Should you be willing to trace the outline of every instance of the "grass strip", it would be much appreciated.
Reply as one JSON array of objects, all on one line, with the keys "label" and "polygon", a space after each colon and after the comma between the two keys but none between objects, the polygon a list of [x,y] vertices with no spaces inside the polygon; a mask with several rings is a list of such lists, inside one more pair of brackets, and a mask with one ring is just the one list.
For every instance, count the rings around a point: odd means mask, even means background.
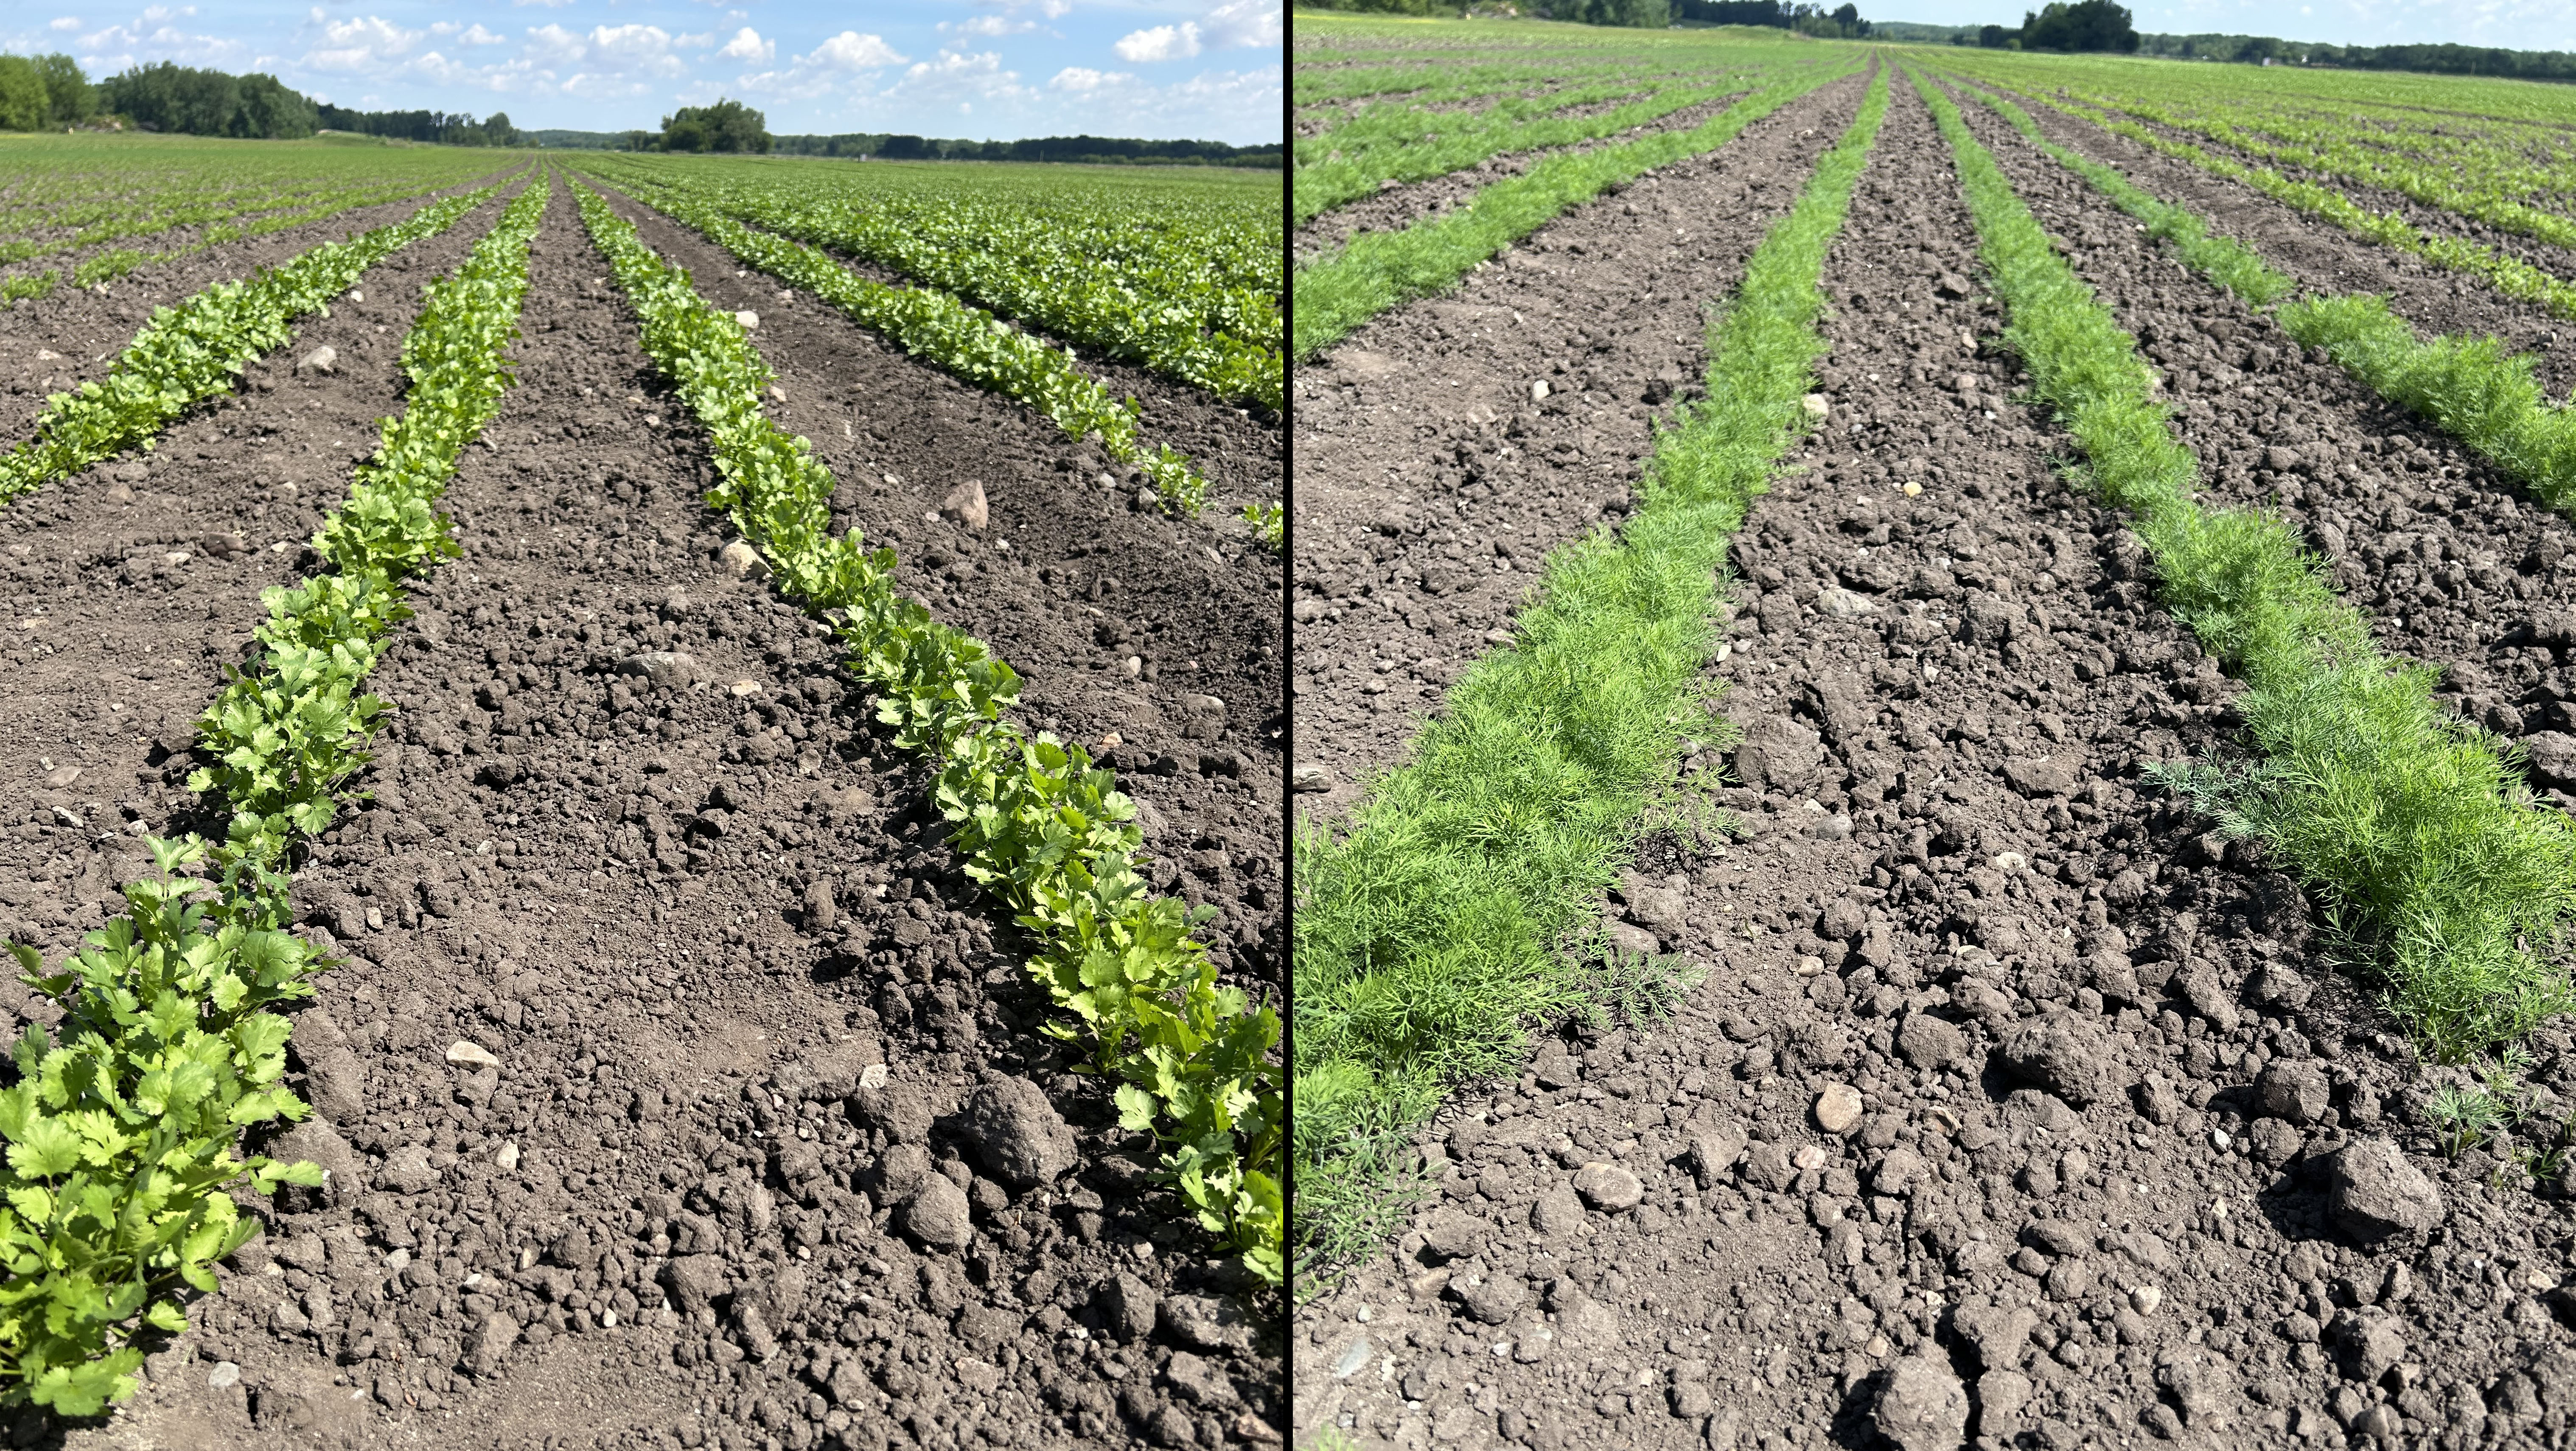
[{"label": "grass strip", "polygon": [[427,205],[409,218],[342,241],[321,244],[276,267],[258,269],[247,279],[217,283],[173,307],[161,307],[114,362],[107,377],[83,383],[76,392],[51,395],[30,439],[0,458],[0,503],[138,445],[150,449],[157,434],[192,405],[232,390],[244,365],[286,343],[294,323],[352,285],[367,269],[395,250],[440,233],[503,189],[505,182]]},{"label": "grass strip", "polygon": [[[8,943],[31,987],[64,1009],[53,1033],[32,1022],[14,1048],[18,1082],[0,1093],[0,1272],[0,1404],[38,1404],[67,1417],[86,1417],[133,1394],[143,1334],[184,1331],[186,1295],[219,1288],[212,1266],[259,1232],[229,1192],[242,1181],[263,1196],[284,1183],[321,1184],[317,1166],[232,1157],[243,1126],[305,1117],[309,1108],[281,1083],[290,1024],[270,1007],[314,994],[310,978],[333,964],[292,933],[285,860],[290,836],[323,831],[385,705],[358,692],[390,629],[406,616],[400,579],[456,551],[432,505],[511,378],[500,351],[515,334],[529,248],[550,187],[542,180],[514,202],[456,275],[433,286],[402,354],[412,387],[404,413],[383,423],[383,445],[314,542],[332,571],[265,592],[258,667],[238,672],[200,722],[200,748],[216,761],[189,781],[233,811],[227,842],[150,840],[156,874],[123,889],[127,906],[58,971],[46,973],[34,948]],[[182,871],[202,863],[216,868],[211,878]]]},{"label": "grass strip", "polygon": [[652,206],[710,239],[744,263],[816,294],[864,326],[885,333],[913,356],[926,358],[941,369],[1036,409],[1072,437],[1097,432],[1111,456],[1143,473],[1172,513],[1195,516],[1204,498],[1206,481],[1168,444],[1148,448],[1140,437],[1140,410],[1133,399],[1114,400],[1104,386],[1081,370],[1069,349],[1052,348],[987,312],[937,288],[889,286],[860,276],[813,246],[745,226],[714,206],[670,187],[639,187],[631,181],[620,183],[647,195]]},{"label": "grass strip", "polygon": [[1522,175],[1481,188],[1466,207],[1394,232],[1362,232],[1344,247],[1301,268],[1292,280],[1293,358],[1307,358],[1391,307],[1446,290],[1465,272],[1571,208],[1659,166],[1720,148],[1749,125],[1801,96],[1855,72],[1859,59],[1844,64],[1800,71],[1751,93],[1725,111],[1690,131],[1663,133],[1585,153],[1552,156]]},{"label": "grass strip", "polygon": [[[2534,361],[2491,336],[2442,335],[2425,342],[2376,295],[2304,296],[2276,308],[2275,320],[2296,342],[2322,350],[2352,377],[2470,446],[2555,509],[2576,513],[2576,416],[2552,405],[2537,380]],[[2146,194],[2117,171],[2048,141],[2027,114],[2008,99],[1952,80],[1992,109],[2041,150],[2080,175],[2157,236],[2172,243],[2187,266],[2258,307],[2280,302],[2296,285],[2241,243],[2209,235],[2198,215]]]},{"label": "grass strip", "polygon": [[1080,744],[1027,734],[1000,717],[1017,701],[1020,677],[982,641],[932,618],[923,603],[897,592],[894,551],[868,548],[860,531],[830,535],[833,477],[802,440],[768,420],[759,402],[774,376],[732,313],[714,308],[593,190],[575,183],[584,222],[641,322],[643,345],[712,438],[719,483],[706,497],[770,562],[784,594],[830,623],[899,743],[939,764],[934,796],[970,878],[1009,906],[1044,948],[1028,969],[1073,1020],[1045,1026],[1060,1041],[1091,1040],[1090,1070],[1114,1079],[1123,1128],[1154,1133],[1164,1149],[1161,1174],[1262,1281],[1283,1278],[1284,1204],[1275,1164],[1286,1118],[1277,1069],[1268,1059],[1281,1034],[1277,1012],[1216,981],[1216,968],[1191,933],[1206,917],[1169,898],[1155,897],[1136,869],[1143,853],[1134,804]]},{"label": "grass strip", "polygon": [[1635,515],[1621,533],[1598,529],[1550,553],[1537,602],[1516,619],[1516,642],[1476,660],[1448,693],[1446,713],[1423,727],[1409,763],[1376,779],[1345,835],[1301,823],[1296,846],[1294,1167],[1302,1267],[1332,1264],[1374,1239],[1401,1199],[1389,1193],[1406,1131],[1426,1119],[1453,1085],[1515,1069],[1534,1026],[1583,1008],[1625,984],[1594,967],[1604,948],[1582,924],[1622,866],[1638,823],[1689,738],[1716,739],[1722,730],[1703,681],[1730,538],[1771,469],[1805,427],[1801,401],[1821,353],[1819,273],[1888,104],[1884,70],[1792,209],[1752,254],[1741,290],[1708,332],[1707,397],[1658,431]]},{"label": "grass strip", "polygon": [[2362,614],[2337,598],[2290,525],[2258,509],[2205,510],[2193,501],[2199,462],[2170,435],[2168,407],[2154,398],[2154,376],[2111,316],[2074,274],[1949,100],[1919,74],[1912,77],[1952,148],[1996,290],[2008,309],[2007,341],[2087,458],[2080,476],[2106,504],[2128,511],[2159,569],[2166,605],[2248,686],[2237,699],[2257,760],[2158,773],[2234,835],[2255,838],[2301,875],[2382,978],[2384,1000],[2440,1057],[2457,1058],[2518,1034],[2571,1004],[2566,972],[2549,961],[2576,902],[2576,825],[2533,800],[2508,749],[2434,706],[2435,668],[2382,655]]},{"label": "grass strip", "polygon": [[2576,319],[2576,285],[2484,244],[2420,230],[2398,215],[2369,212],[2335,189],[2286,177],[2271,167],[2249,165],[2186,142],[2172,140],[2140,124],[2072,99],[2039,94],[2032,98],[2064,114],[2081,119],[2218,176],[2238,182],[2308,215],[2316,216],[2356,236],[2420,258],[2438,267],[2477,277],[2503,295],[2539,305],[2556,317]]}]

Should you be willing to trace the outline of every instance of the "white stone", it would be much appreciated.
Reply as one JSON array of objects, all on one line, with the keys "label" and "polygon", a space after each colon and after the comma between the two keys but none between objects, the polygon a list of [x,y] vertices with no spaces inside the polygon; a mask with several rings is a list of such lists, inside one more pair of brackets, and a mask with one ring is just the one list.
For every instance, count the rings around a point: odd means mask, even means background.
[{"label": "white stone", "polygon": [[735,320],[744,330],[754,330],[758,328],[760,319],[756,311],[746,310],[739,310],[734,315]]},{"label": "white stone", "polygon": [[497,1068],[501,1061],[488,1050],[469,1040],[458,1040],[446,1050],[446,1059],[450,1064]]}]

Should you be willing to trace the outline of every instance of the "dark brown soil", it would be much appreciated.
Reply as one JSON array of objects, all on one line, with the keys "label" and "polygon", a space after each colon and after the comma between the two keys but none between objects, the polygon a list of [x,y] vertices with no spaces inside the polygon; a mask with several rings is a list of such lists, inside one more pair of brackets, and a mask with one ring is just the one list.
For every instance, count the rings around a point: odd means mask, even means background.
[{"label": "dark brown soil", "polygon": [[[1439,1188],[1400,1241],[1299,1312],[1295,1422],[1386,1446],[1871,1447],[1895,1366],[1907,1363],[1961,1406],[1965,1424],[1904,1443],[1927,1447],[2360,1444],[2543,1445],[2566,1390],[2564,1332],[2541,1295],[2563,1279],[2571,1244],[2564,1202],[2491,1187],[2492,1157],[2432,1153],[2419,1105],[2453,1070],[2421,1070],[2367,995],[2321,958],[2315,918],[2295,883],[2160,794],[2142,765],[2229,751],[2232,688],[2158,604],[2138,545],[2057,475],[2072,442],[2015,403],[1994,303],[1941,295],[1941,276],[1975,274],[1973,230],[1923,104],[1902,86],[1827,272],[1830,414],[1801,461],[1747,521],[1727,657],[1712,667],[1750,741],[1731,763],[1750,785],[1710,785],[1697,758],[1684,775],[1749,830],[1723,852],[1708,835],[1650,836],[1612,912],[1614,933],[1695,959],[1710,976],[1670,1023],[1545,1038],[1520,1079],[1465,1092],[1421,1139]],[[2365,1243],[2327,1209],[2342,1146],[2393,1138],[2443,1201],[2433,1228]],[[2562,1093],[2576,1064],[2563,1026],[2539,1034],[2535,1079]],[[1837,1083],[1860,1095],[1850,1124],[1819,1122],[1820,1095]],[[2256,1082],[2308,1086],[2267,1108]]]},{"label": "dark brown soil", "polygon": [[[1543,228],[1494,264],[1468,275],[1455,295],[1387,313],[1299,371],[1296,386],[1299,767],[1323,770],[1300,783],[1310,807],[1339,810],[1354,798],[1358,773],[1390,765],[1459,666],[1486,648],[1484,636],[1506,623],[1551,547],[1625,505],[1660,405],[1703,376],[1705,302],[1730,290],[1767,227],[1789,208],[1813,165],[1859,104],[1860,81],[1830,85],[1752,125],[1719,151],[1662,169]],[[1533,402],[1531,385],[1544,379],[1551,394]]]},{"label": "dark brown soil", "polygon": [[[12,442],[28,434],[50,391],[68,391],[83,381],[101,376],[158,307],[174,304],[219,282],[244,277],[260,266],[281,263],[325,241],[339,240],[406,217],[439,198],[468,191],[495,180],[496,173],[405,201],[352,210],[277,233],[227,243],[190,257],[146,265],[107,286],[104,294],[63,283],[47,298],[23,300],[0,308],[0,386],[12,396],[0,402],[0,423]],[[475,225],[470,217],[457,226]]]},{"label": "dark brown soil", "polygon": [[[726,532],[697,496],[713,476],[701,437],[652,373],[565,196],[539,236],[514,389],[446,496],[464,554],[430,577],[372,686],[398,710],[366,781],[376,798],[315,845],[297,880],[306,928],[349,954],[296,1025],[297,1079],[322,1121],[277,1148],[336,1161],[333,1192],[290,1191],[186,1336],[152,1360],[144,1394],[109,1426],[71,1438],[94,1445],[773,1446],[1230,1444],[1279,1419],[1280,1349],[1238,1273],[1142,1179],[1146,1145],[1037,1026],[1052,1010],[1023,974],[1029,944],[954,868],[921,765],[881,736],[820,633],[764,583],[719,568]],[[792,401],[779,409],[843,474],[851,520],[906,546],[907,583],[1033,676],[1027,718],[1090,736],[1119,727],[1122,780],[1144,804],[1157,881],[1222,910],[1211,936],[1236,981],[1279,981],[1277,759],[1275,661],[1217,655],[1277,622],[1243,604],[1260,560],[1199,576],[1178,534],[1048,467],[1030,426],[980,415],[983,400],[810,308],[764,300],[761,338]],[[1036,1184],[996,1180],[969,1099],[1033,1084],[1070,1127],[1037,1132],[1060,1172]],[[1065,638],[1078,618],[1089,637],[1183,630],[1144,687],[1103,686]],[[967,458],[981,460],[994,514],[986,543],[917,521]],[[899,1204],[931,1173],[968,1191],[971,1239],[954,1246],[917,1237]],[[1228,701],[1220,732],[1184,739],[1156,704],[1182,684]],[[652,648],[690,655],[688,689],[630,684],[615,662]],[[92,751],[140,732],[77,713],[41,725]],[[160,726],[162,795],[187,764],[185,716],[175,697]],[[1121,580],[1085,604],[1038,569]],[[489,1077],[449,1063],[460,1039],[499,1057]],[[227,629],[249,616],[206,599]]]},{"label": "dark brown soil", "polygon": [[[2544,384],[2557,394],[2576,383],[2576,329],[2539,306],[2504,297],[2480,281],[2367,242],[2230,180],[2220,178],[2023,97],[2018,100],[2050,139],[2122,170],[2151,194],[2196,211],[2218,233],[2241,241],[2310,290],[2329,295],[2364,292],[2389,296],[2393,310],[2424,331],[2497,335],[2515,350],[2535,355]],[[2316,178],[2379,210],[2401,209],[2417,227],[2502,244],[2502,233],[2466,231],[2465,220],[2387,192],[2368,199],[2332,178]],[[2519,237],[2508,252],[2565,276],[2568,260],[2556,249]],[[1967,101],[1962,111],[1992,147],[2014,133],[1976,102]]]}]

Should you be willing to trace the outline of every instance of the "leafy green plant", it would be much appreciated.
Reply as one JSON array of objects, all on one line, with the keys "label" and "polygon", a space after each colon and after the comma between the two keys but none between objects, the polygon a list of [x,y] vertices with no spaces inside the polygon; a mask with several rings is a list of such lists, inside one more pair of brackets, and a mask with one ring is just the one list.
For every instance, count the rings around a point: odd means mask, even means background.
[{"label": "leafy green plant", "polygon": [[1260,503],[1246,506],[1239,517],[1251,525],[1264,547],[1276,552],[1283,550],[1286,517],[1284,507],[1277,503]]},{"label": "leafy green plant", "polygon": [[144,1334],[184,1330],[183,1295],[219,1288],[211,1267],[258,1231],[226,1191],[238,1183],[263,1196],[282,1183],[321,1184],[317,1166],[232,1157],[243,1126],[305,1117],[306,1105],[280,1084],[290,1024],[268,1007],[313,994],[310,978],[331,964],[290,932],[286,851],[292,837],[324,829],[382,705],[354,691],[376,658],[375,642],[402,616],[396,572],[441,557],[447,524],[430,510],[462,449],[489,417],[510,377],[502,357],[526,286],[526,255],[548,193],[542,182],[518,197],[456,275],[433,286],[404,348],[412,394],[352,495],[423,505],[389,511],[426,539],[398,550],[386,536],[323,530],[315,544],[339,573],[267,592],[260,668],[239,673],[200,723],[201,744],[217,760],[190,781],[234,813],[226,842],[151,840],[157,875],[123,889],[127,907],[59,971],[46,972],[33,948],[11,945],[29,986],[64,1008],[54,1034],[31,1025],[15,1051],[17,1082],[0,1093],[0,1340],[0,1403],[44,1405],[65,1416],[87,1416],[132,1394]]},{"label": "leafy green plant", "polygon": [[732,315],[712,307],[592,189],[575,184],[584,224],[642,323],[643,345],[710,435],[719,480],[706,497],[770,560],[783,592],[832,624],[853,673],[876,697],[879,719],[939,767],[933,793],[970,877],[1013,909],[1045,946],[1029,970],[1073,1021],[1048,1025],[1052,1035],[1091,1044],[1090,1069],[1116,1079],[1121,1123],[1162,1143],[1161,1174],[1257,1276],[1276,1284],[1284,1275],[1285,1208],[1275,1165],[1287,1123],[1272,1052],[1281,1037],[1277,1012],[1218,982],[1205,948],[1189,935],[1202,920],[1177,901],[1154,896],[1137,869],[1142,845],[1133,804],[1080,745],[1025,733],[1001,716],[1017,702],[1020,678],[982,642],[933,618],[922,604],[896,592],[894,552],[868,548],[859,530],[830,534],[833,479],[804,442],[776,428],[759,404],[773,376]]},{"label": "leafy green plant", "polygon": [[1074,437],[1097,432],[1109,454],[1144,473],[1173,513],[1195,514],[1203,498],[1206,482],[1167,444],[1148,448],[1140,437],[1140,411],[1134,399],[1114,400],[1105,388],[1080,370],[1067,352],[1053,348],[946,293],[932,289],[891,287],[860,277],[815,247],[752,229],[685,193],[664,189],[650,194],[657,207],[718,243],[742,261],[815,293],[867,326],[884,331],[910,353],[927,357],[945,370],[1032,406]]},{"label": "leafy green plant", "polygon": [[399,248],[440,233],[501,190],[496,186],[430,204],[411,217],[345,241],[322,244],[277,267],[261,269],[245,280],[217,284],[173,307],[156,308],[152,320],[114,362],[107,376],[50,398],[31,439],[0,458],[0,502],[73,473],[138,444],[148,448],[155,435],[195,403],[232,389],[244,364],[286,343],[295,318],[324,307],[376,262]]}]

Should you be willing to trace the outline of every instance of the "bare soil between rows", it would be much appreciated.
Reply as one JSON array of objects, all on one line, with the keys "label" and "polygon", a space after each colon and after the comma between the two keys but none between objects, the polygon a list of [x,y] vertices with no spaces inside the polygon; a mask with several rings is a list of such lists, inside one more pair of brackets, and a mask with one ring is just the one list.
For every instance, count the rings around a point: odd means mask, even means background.
[{"label": "bare soil between rows", "polygon": [[[1039,1025],[1053,1010],[1023,972],[1031,944],[956,871],[920,764],[883,737],[816,624],[715,559],[729,532],[698,498],[713,476],[701,437],[651,370],[563,193],[538,237],[514,388],[446,495],[464,554],[429,577],[372,686],[397,712],[363,781],[376,794],[312,847],[297,876],[304,930],[347,954],[296,1020],[293,1080],[319,1114],[270,1147],[332,1167],[333,1188],[251,1206],[267,1222],[122,1414],[67,1441],[120,1446],[844,1447],[1264,1442],[1282,1417],[1279,1335],[1240,1272],[1145,1179],[1151,1152]],[[935,545],[919,514],[958,457],[1003,458],[1033,438],[905,392],[918,363],[849,349],[798,364],[792,339],[763,334],[819,448],[844,419],[897,424],[844,449],[916,485],[879,494],[839,456],[854,519],[907,542],[908,586],[1033,670],[1029,715],[1092,734],[1117,711],[1076,660],[1050,655],[1067,621],[1140,634],[1163,604],[1144,588],[1078,604],[991,543]],[[1125,715],[1147,751],[1120,768],[1142,803],[1157,883],[1219,909],[1207,932],[1236,981],[1277,981],[1277,809],[1258,800],[1263,773],[1200,763],[1262,748],[1250,708],[1201,740]],[[1047,470],[993,478],[995,531],[1047,560],[1045,513],[1073,524],[1099,567],[1149,578],[1143,523]],[[109,713],[44,718],[59,764],[142,744],[164,803],[188,765],[189,731],[176,701],[148,733]],[[97,918],[74,841],[48,839],[59,858],[16,907],[57,934]],[[616,670],[648,649],[690,657],[667,686]],[[888,417],[844,405],[853,387],[918,405]],[[202,660],[167,677],[210,699],[219,681]],[[250,617],[212,594],[195,608],[229,631]],[[55,602],[96,587],[73,571],[40,587]],[[449,1061],[459,1039],[489,1050],[497,1069]],[[29,667],[69,678],[83,662],[48,656]]]},{"label": "bare soil between rows", "polygon": [[[1868,1447],[1897,1410],[1931,1417],[1906,1446],[2553,1445],[2576,1396],[2576,1351],[2554,1305],[2576,1247],[2568,1201],[2509,1180],[2487,1150],[2444,1158],[2423,1128],[2423,1097],[2457,1070],[2424,1070],[2366,990],[2331,965],[2320,918],[2294,881],[2169,798],[2142,768],[2234,753],[2233,686],[2161,606],[2141,547],[2057,472],[2072,442],[2012,397],[2023,382],[1976,277],[1973,229],[1925,107],[1902,85],[1828,267],[1827,421],[1747,520],[1721,678],[1746,745],[1682,762],[1687,801],[1737,814],[1744,839],[1686,830],[1649,836],[1609,913],[1614,936],[1691,958],[1708,976],[1671,1021],[1545,1035],[1520,1078],[1463,1091],[1420,1138],[1434,1189],[1399,1239],[1298,1310],[1294,1425],[1388,1446]],[[2379,498],[2431,516],[2444,476],[2418,473],[2356,458]],[[2558,1022],[2536,1034],[2530,1080],[2562,1099],[2576,1086],[2576,1045]],[[2190,425],[2202,457],[2263,448],[2218,411]],[[2403,1225],[2367,1220],[2353,1207],[2402,1184],[2418,1193]],[[2154,296],[2176,316],[2210,316],[2188,280],[2156,275]],[[2294,376],[2281,412],[2355,407]],[[2123,244],[2107,242],[2076,260],[2106,278]]]}]

